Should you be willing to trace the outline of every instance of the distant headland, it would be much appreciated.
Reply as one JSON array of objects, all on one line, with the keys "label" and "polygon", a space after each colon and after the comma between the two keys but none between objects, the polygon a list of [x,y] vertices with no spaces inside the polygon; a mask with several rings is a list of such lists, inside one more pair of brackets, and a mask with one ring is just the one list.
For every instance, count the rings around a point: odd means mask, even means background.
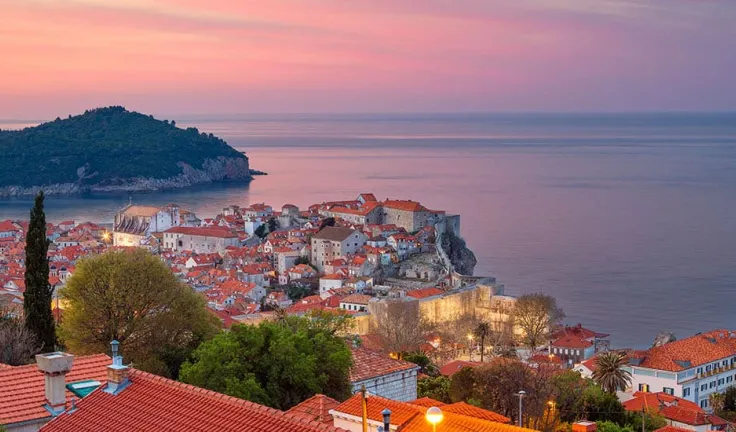
[{"label": "distant headland", "polygon": [[157,120],[151,116],[129,111],[120,106],[89,110],[82,114],[15,131],[0,131],[0,197],[31,195],[43,190],[46,194],[61,195],[96,192],[151,191],[166,189],[182,188],[198,184],[225,181],[249,181],[253,175],[265,173],[250,170],[248,157],[212,134],[203,133],[192,127],[185,129],[178,128],[175,121]]}]

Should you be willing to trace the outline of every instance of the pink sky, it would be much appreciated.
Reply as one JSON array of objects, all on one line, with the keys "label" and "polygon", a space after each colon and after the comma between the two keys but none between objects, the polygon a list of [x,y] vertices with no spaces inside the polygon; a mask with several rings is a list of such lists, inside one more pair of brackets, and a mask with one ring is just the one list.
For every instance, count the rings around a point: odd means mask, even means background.
[{"label": "pink sky", "polygon": [[159,114],[204,114],[294,112],[323,112],[653,110],[736,110],[736,26],[736,0],[187,0],[0,0],[0,119],[47,119],[106,105],[124,105],[131,109]]}]

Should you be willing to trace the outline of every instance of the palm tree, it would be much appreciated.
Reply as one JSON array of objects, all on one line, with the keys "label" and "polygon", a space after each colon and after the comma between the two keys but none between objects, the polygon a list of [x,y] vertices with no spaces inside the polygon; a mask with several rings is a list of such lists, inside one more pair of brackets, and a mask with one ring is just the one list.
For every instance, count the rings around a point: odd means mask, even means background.
[{"label": "palm tree", "polygon": [[490,335],[491,331],[490,326],[488,322],[481,321],[474,330],[474,333],[476,337],[480,338],[480,348],[481,362],[485,361],[484,360],[484,351],[485,339]]},{"label": "palm tree", "polygon": [[598,355],[596,362],[596,368],[593,374],[593,378],[602,388],[605,392],[614,393],[620,389],[624,389],[631,383],[631,373],[623,368],[628,362],[625,354],[614,352],[608,352]]}]

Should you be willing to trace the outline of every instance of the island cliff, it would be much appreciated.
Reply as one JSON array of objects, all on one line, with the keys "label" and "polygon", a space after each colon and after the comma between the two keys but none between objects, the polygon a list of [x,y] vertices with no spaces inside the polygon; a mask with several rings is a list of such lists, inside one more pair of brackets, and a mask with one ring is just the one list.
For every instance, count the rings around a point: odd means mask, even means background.
[{"label": "island cliff", "polygon": [[83,115],[72,116],[18,131],[0,131],[0,196],[17,196],[34,194],[41,190],[48,194],[73,194],[87,192],[146,191],[185,187],[204,183],[252,179],[247,156],[231,147],[223,140],[212,135],[199,132],[196,128],[180,129],[175,122],[157,120],[150,116],[126,110],[122,107],[109,107],[86,111]]}]

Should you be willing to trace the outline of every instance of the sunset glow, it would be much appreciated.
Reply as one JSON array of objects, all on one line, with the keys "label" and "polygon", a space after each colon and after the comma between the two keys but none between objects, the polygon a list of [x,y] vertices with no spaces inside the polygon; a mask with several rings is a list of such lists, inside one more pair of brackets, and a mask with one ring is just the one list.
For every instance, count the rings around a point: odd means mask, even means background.
[{"label": "sunset glow", "polygon": [[727,0],[377,0],[366,1],[252,0],[0,0],[0,51],[0,118],[49,118],[103,105],[122,104],[141,111],[170,114],[191,114],[259,112],[464,111],[649,110],[736,110],[736,52],[733,48],[736,7]]}]

